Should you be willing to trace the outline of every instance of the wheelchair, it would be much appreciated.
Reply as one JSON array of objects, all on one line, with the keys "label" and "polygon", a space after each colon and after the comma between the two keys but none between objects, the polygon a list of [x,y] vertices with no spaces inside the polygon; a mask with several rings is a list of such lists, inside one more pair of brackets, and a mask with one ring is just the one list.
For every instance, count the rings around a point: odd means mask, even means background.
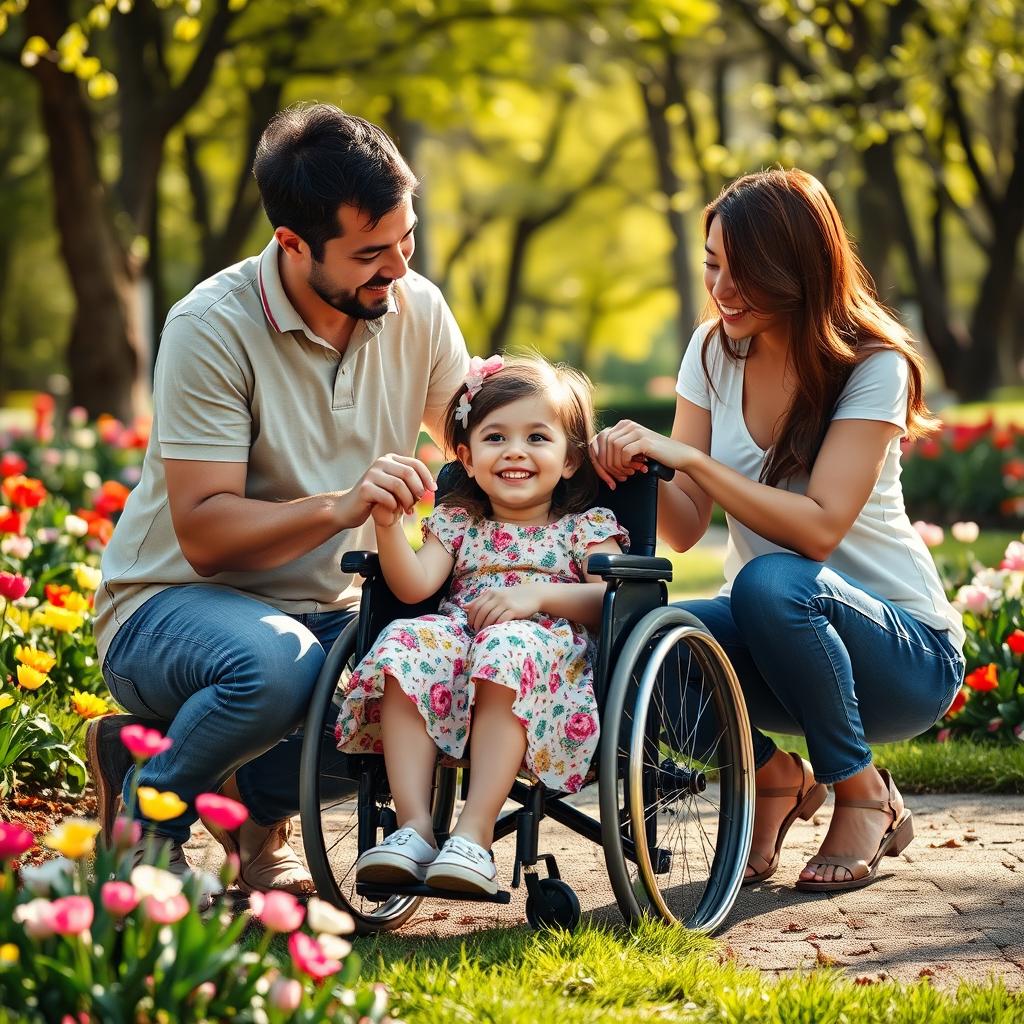
[{"label": "wheelchair", "polygon": [[[600,746],[584,785],[599,785],[599,820],[590,817],[523,771],[508,796],[520,809],[502,814],[495,827],[495,842],[515,832],[516,850],[512,889],[526,882],[526,917],[531,926],[574,928],[581,916],[579,898],[560,876],[554,856],[539,851],[539,823],[546,816],[602,847],[612,889],[627,924],[648,916],[711,933],[721,925],[739,893],[750,849],[754,803],[754,765],[748,716],[736,676],[722,648],[696,618],[667,604],[667,584],[672,578],[671,562],[655,556],[658,479],[670,479],[673,471],[652,463],[647,473],[637,473],[613,490],[602,486],[594,505],[611,508],[631,537],[628,554],[591,554],[587,571],[607,582],[593,668],[601,728]],[[386,886],[355,882],[357,856],[397,828],[381,754],[351,755],[343,780],[324,763],[322,738],[333,733],[339,691],[383,628],[393,619],[435,612],[441,595],[414,606],[399,603],[386,586],[375,552],[345,552],[341,568],[364,577],[359,612],[331,647],[315,687],[305,724],[300,773],[300,811],[305,857],[320,896],[352,914],[360,933],[394,930],[411,918],[423,898],[508,903],[512,895],[505,889],[492,896],[444,891],[420,885]],[[468,786],[469,761],[439,757],[432,786],[433,825],[438,846],[449,836],[461,777],[463,797]],[[442,494],[447,471],[437,480]]]}]

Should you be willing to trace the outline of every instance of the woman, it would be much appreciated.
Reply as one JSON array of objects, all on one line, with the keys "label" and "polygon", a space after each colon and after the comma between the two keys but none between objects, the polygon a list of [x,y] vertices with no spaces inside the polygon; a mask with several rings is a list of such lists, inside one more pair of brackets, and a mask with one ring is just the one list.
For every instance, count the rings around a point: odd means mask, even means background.
[{"label": "woman", "polygon": [[[713,502],[726,511],[729,533],[725,586],[715,599],[682,602],[721,643],[737,671],[753,725],[757,793],[754,834],[745,882],[764,880],[776,872],[782,842],[795,817],[810,818],[833,785],[837,801],[825,842],[795,883],[800,890],[825,891],[860,887],[872,881],[883,855],[898,855],[914,835],[911,816],[887,772],[875,769],[868,744],[917,736],[948,709],[963,680],[963,625],[944,593],[930,555],[906,516],[900,483],[900,437],[918,438],[936,425],[923,400],[922,361],[906,331],[877,300],[827,191],[815,178],[799,170],[771,170],[743,177],[724,189],[705,212],[705,282],[714,318],[697,329],[682,361],[671,439],[627,420],[599,433],[591,444],[597,472],[612,486],[653,458],[678,470],[673,481],[660,487],[659,522],[663,537],[679,552],[694,546],[708,527]],[[779,750],[761,729],[806,735],[810,762]]]}]

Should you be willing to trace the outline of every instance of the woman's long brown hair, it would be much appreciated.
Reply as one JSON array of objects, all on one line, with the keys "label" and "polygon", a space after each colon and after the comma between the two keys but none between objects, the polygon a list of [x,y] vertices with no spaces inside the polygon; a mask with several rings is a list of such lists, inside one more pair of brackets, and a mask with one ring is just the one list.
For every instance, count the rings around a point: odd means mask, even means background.
[{"label": "woman's long brown hair", "polygon": [[[894,349],[905,357],[909,366],[907,437],[914,438],[930,432],[938,426],[923,400],[923,361],[908,332],[877,299],[873,283],[853,249],[833,200],[819,180],[800,170],[773,169],[744,176],[729,184],[704,211],[705,239],[716,216],[720,222],[728,265],[737,290],[746,305],[758,312],[787,315],[790,325],[790,355],[797,385],[778,438],[772,446],[761,473],[761,481],[771,486],[812,469],[841,393],[855,366],[880,348]],[[706,376],[708,347],[717,337],[730,358],[741,359],[740,344],[729,339],[713,302],[708,310],[718,319],[705,338],[701,356]]]}]

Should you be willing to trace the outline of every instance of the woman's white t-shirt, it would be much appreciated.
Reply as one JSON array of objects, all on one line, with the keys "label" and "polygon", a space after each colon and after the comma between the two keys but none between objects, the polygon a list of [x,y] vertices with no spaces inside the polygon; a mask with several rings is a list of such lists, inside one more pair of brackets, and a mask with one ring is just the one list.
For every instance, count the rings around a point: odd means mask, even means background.
[{"label": "woman's white t-shirt", "polygon": [[[900,479],[900,436],[890,442],[879,478],[855,522],[824,564],[848,576],[931,627],[949,631],[949,640],[960,650],[966,637],[960,615],[947,600],[932,558],[906,513]],[[757,445],[746,428],[742,402],[745,359],[730,359],[717,339],[711,340],[707,356],[709,383],[701,363],[702,342],[713,324],[707,323],[695,330],[682,361],[676,387],[678,395],[711,413],[711,457],[752,480],[758,481],[767,453]],[[895,350],[881,349],[856,365],[839,397],[832,419],[862,419],[889,422],[906,431],[909,368],[906,359]],[[719,594],[728,596],[733,579],[745,563],[761,554],[788,550],[772,543],[727,515],[729,535],[725,565],[725,584]],[[796,493],[806,493],[807,475],[778,485]],[[737,345],[741,355],[747,354],[748,338]]]}]

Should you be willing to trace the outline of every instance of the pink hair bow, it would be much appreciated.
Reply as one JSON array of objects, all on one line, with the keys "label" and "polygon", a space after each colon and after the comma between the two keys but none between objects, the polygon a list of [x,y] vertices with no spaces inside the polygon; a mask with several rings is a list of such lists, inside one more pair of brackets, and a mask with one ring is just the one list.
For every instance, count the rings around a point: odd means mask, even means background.
[{"label": "pink hair bow", "polygon": [[480,389],[485,379],[502,369],[505,365],[502,355],[493,355],[485,360],[477,356],[471,358],[469,370],[464,381],[469,397],[473,398]]},{"label": "pink hair bow", "polygon": [[477,356],[471,358],[469,370],[464,381],[466,393],[461,396],[460,401],[455,413],[455,418],[464,428],[468,428],[468,419],[472,406],[470,400],[474,398],[487,378],[505,367],[502,355],[493,355],[485,360]]}]

